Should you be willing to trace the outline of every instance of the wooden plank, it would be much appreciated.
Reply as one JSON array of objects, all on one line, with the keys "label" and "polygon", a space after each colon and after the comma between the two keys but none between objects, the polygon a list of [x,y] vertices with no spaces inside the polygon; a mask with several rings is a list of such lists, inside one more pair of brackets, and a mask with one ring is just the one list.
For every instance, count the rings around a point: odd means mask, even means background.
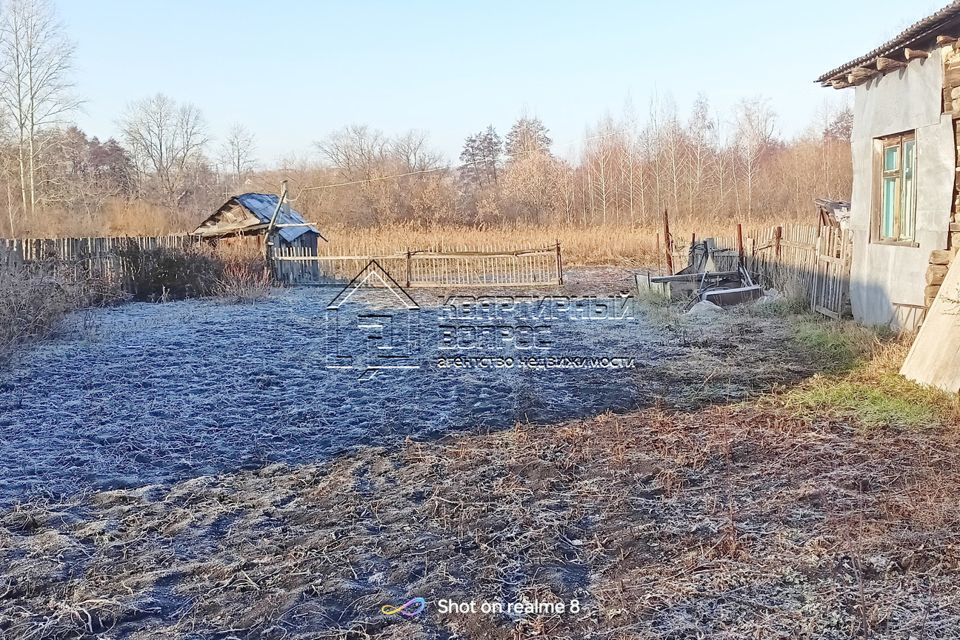
[{"label": "wooden plank", "polygon": [[933,386],[951,393],[960,392],[960,366],[956,366],[960,358],[960,260],[955,259],[951,265],[938,294],[930,308],[916,338],[900,371],[901,375],[920,384]]},{"label": "wooden plank", "polygon": [[819,306],[815,306],[814,309],[817,312],[832,318],[836,319],[840,319],[840,314],[837,313],[825,307]]}]

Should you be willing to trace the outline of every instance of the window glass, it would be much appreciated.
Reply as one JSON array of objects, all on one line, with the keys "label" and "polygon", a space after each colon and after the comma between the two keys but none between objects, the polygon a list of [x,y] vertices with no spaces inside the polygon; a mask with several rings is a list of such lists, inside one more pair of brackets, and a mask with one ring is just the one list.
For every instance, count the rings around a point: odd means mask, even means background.
[{"label": "window glass", "polygon": [[882,199],[881,234],[882,238],[892,238],[894,234],[894,220],[896,216],[896,207],[897,201],[896,196],[897,178],[884,178]]},{"label": "window glass", "polygon": [[903,143],[903,178],[901,212],[900,237],[908,240],[914,238],[915,210],[916,203],[914,171],[915,163],[915,140],[908,140]]},{"label": "window glass", "polygon": [[895,171],[898,167],[899,146],[894,146],[892,147],[886,147],[884,150],[884,171]]},{"label": "window glass", "polygon": [[879,182],[878,201],[874,203],[875,236],[879,241],[902,242],[909,243],[915,239],[916,198],[917,194],[916,179],[917,151],[915,138],[912,132],[878,139],[876,149],[877,156],[876,163],[880,173],[876,178]]}]

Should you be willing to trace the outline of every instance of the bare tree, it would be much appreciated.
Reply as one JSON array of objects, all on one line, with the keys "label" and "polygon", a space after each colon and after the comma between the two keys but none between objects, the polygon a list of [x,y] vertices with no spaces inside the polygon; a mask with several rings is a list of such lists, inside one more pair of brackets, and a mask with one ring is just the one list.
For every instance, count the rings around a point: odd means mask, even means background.
[{"label": "bare tree", "polygon": [[323,140],[316,143],[317,149],[330,165],[337,170],[341,178],[348,180],[369,180],[383,175],[387,162],[389,142],[380,131],[371,129],[365,125],[351,125],[330,134]]},{"label": "bare tree", "polygon": [[131,166],[129,154],[112,138],[102,144],[97,137],[90,138],[75,125],[66,129],[46,133],[43,138],[45,145],[43,180],[45,204],[55,204],[80,215],[85,220],[90,222],[109,200],[129,192]]},{"label": "bare tree", "polygon": [[77,108],[79,102],[72,93],[70,74],[75,46],[68,38],[49,0],[10,0],[0,21],[0,101],[12,118],[18,154],[19,178],[23,207],[32,213],[36,210],[38,164],[42,151],[41,132],[47,127],[61,123],[65,115]]},{"label": "bare tree", "polygon": [[394,138],[388,146],[392,159],[397,165],[401,172],[418,172],[433,171],[443,165],[443,158],[441,154],[428,148],[428,136],[424,131],[411,130]]},{"label": "bare tree", "polygon": [[562,207],[562,194],[560,176],[567,168],[559,161],[547,153],[533,152],[525,155],[516,155],[503,172],[504,190],[506,197],[511,201],[514,212],[514,218],[538,224],[546,221],[548,215]]},{"label": "bare tree", "polygon": [[203,150],[208,141],[205,124],[200,110],[194,105],[187,103],[180,105],[162,93],[153,97],[140,100],[129,106],[121,122],[123,135],[139,171],[143,174],[155,176],[163,195],[172,201],[178,200],[183,194],[191,175],[203,159]]},{"label": "bare tree", "polygon": [[256,148],[254,136],[242,124],[234,124],[231,128],[220,149],[220,161],[235,181],[236,190],[240,190],[245,178],[251,173],[255,165],[254,155]]},{"label": "bare tree", "polygon": [[455,207],[450,203],[453,186],[447,183],[452,174],[444,163],[442,155],[429,148],[427,136],[423,131],[411,131],[391,137],[364,125],[352,125],[332,133],[316,144],[317,148],[337,179],[343,182],[337,192],[341,208],[353,217],[373,222],[418,218],[436,220],[443,214],[452,214]]},{"label": "bare tree", "polygon": [[742,171],[742,178],[745,183],[747,207],[747,221],[751,220],[754,208],[754,189],[761,167],[761,160],[771,148],[775,139],[776,123],[776,116],[765,100],[758,98],[742,101],[737,105],[735,116],[736,133],[735,142]]},{"label": "bare tree", "polygon": [[615,128],[611,118],[607,116],[600,123],[595,132],[588,131],[582,160],[581,164],[585,166],[589,176],[589,186],[592,204],[591,209],[591,216],[595,218],[597,208],[600,213],[600,222],[606,225],[611,192],[610,178],[613,149],[610,138]]},{"label": "bare tree", "polygon": [[702,213],[703,209],[701,200],[705,190],[705,184],[712,159],[716,153],[716,133],[709,109],[709,104],[705,96],[701,93],[697,98],[694,103],[688,127],[689,163],[688,209],[692,215]]}]

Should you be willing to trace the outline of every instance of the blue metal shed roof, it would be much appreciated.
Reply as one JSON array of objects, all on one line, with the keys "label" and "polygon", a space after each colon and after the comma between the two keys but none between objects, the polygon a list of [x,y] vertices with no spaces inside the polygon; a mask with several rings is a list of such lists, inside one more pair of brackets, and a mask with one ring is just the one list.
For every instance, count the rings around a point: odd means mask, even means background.
[{"label": "blue metal shed roof", "polygon": [[[276,208],[279,196],[270,194],[252,193],[246,193],[233,197],[237,202],[252,213],[264,224],[268,224]],[[277,230],[278,234],[287,242],[291,243],[304,234],[310,232],[320,234],[319,230],[315,227],[311,226],[281,228]],[[281,209],[277,217],[276,224],[303,224],[307,222],[300,213],[285,204]]]}]

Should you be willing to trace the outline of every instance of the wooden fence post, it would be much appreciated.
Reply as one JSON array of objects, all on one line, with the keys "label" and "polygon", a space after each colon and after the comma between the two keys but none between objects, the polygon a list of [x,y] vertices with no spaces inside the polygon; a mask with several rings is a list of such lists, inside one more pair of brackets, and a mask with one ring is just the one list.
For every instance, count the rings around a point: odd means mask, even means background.
[{"label": "wooden fence post", "polygon": [[738,222],[737,227],[737,239],[738,261],[739,266],[742,267],[744,266],[744,257],[745,259],[742,228],[742,224]]},{"label": "wooden fence post", "polygon": [[557,239],[556,246],[557,273],[558,275],[558,284],[561,285],[563,284],[563,271],[562,262],[561,245],[559,239]]},{"label": "wooden fence post", "polygon": [[409,248],[407,248],[406,255],[406,287],[409,288],[411,284],[411,258],[412,260],[411,252]]},{"label": "wooden fence post", "polygon": [[672,251],[672,244],[669,223],[668,211],[665,208],[663,215],[664,239],[666,264],[669,276],[674,274],[674,269]]}]

